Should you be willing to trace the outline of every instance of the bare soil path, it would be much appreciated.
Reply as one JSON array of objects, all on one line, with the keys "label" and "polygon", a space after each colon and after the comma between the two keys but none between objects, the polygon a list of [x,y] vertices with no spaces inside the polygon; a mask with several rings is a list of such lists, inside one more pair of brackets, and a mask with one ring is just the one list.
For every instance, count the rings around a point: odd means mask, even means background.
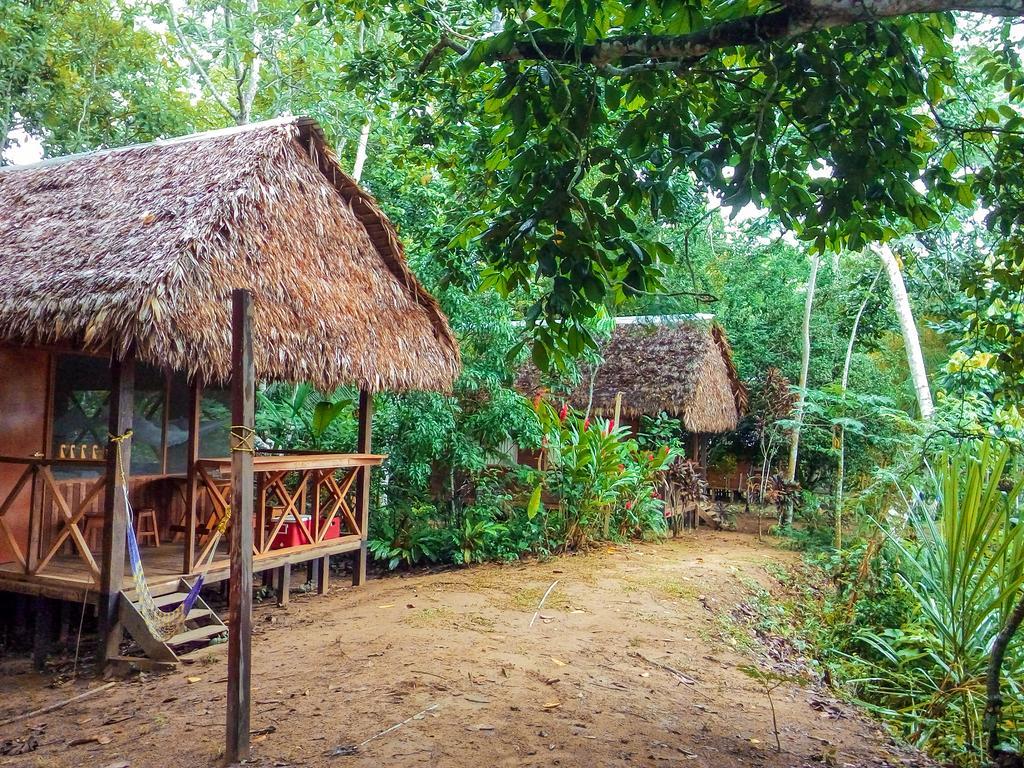
[{"label": "bare soil path", "polygon": [[[702,532],[665,543],[623,545],[540,563],[494,565],[375,580],[359,590],[337,585],[327,597],[294,595],[289,607],[260,606],[255,613],[254,664],[253,764],[260,766],[653,766],[877,766],[919,764],[920,758],[898,751],[876,725],[811,688],[785,684],[774,693],[782,751],[777,753],[768,701],[758,683],[738,669],[754,659],[727,629],[735,609],[749,598],[751,581],[771,584],[764,566],[796,557],[748,534]],[[223,646],[175,674],[130,680],[64,709],[0,729],[0,743],[34,734],[40,746],[26,755],[0,757],[0,766],[156,768],[215,766],[223,738],[226,656]],[[99,682],[87,679],[55,690],[20,663],[4,665],[0,683],[0,720],[65,699]],[[529,624],[546,589],[557,581],[533,627]]]}]

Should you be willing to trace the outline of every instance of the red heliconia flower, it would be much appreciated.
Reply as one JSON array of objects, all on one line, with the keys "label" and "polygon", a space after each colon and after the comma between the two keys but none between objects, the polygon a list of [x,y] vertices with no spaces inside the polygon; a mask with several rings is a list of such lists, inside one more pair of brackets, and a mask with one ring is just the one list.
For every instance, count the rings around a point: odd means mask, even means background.
[{"label": "red heliconia flower", "polygon": [[568,414],[568,404],[564,403],[559,412],[559,419],[564,422]]},{"label": "red heliconia flower", "polygon": [[632,501],[629,501],[625,502],[625,507],[627,510],[631,510],[633,506],[633,502]]},{"label": "red heliconia flower", "polygon": [[583,428],[584,431],[588,430],[590,422],[590,418],[586,417],[584,421]]}]

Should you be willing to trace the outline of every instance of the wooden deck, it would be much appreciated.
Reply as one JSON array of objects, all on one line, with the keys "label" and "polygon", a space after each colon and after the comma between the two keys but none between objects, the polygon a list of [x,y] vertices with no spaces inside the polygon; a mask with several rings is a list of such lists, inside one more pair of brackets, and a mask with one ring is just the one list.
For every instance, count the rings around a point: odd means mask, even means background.
[{"label": "wooden deck", "polygon": [[[95,601],[98,596],[98,591],[81,559],[75,553],[54,556],[44,573],[27,576],[16,562],[0,563],[0,591],[46,597],[74,602]],[[183,543],[169,543],[156,547],[145,547],[140,550],[147,581],[154,596],[173,592],[181,578],[194,579],[196,574],[182,574]],[[362,538],[357,535],[345,535],[337,538],[310,545],[280,549],[254,555],[254,574],[288,565],[305,562],[326,556],[359,550]],[[229,574],[229,566],[227,542],[218,545],[217,553],[205,577],[205,583],[210,584],[226,580]],[[127,564],[121,589],[131,591],[135,587]]]}]

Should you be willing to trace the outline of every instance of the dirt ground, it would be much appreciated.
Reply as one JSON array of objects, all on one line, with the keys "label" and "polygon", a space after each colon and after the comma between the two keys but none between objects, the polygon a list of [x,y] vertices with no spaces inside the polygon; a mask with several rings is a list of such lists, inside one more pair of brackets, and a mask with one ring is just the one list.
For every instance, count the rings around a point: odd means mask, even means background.
[{"label": "dirt ground", "polygon": [[[750,534],[700,531],[665,543],[615,546],[579,556],[512,565],[490,565],[374,580],[360,590],[336,583],[327,597],[293,595],[289,607],[265,604],[256,609],[254,641],[253,765],[262,766],[672,766],[887,766],[923,764],[919,757],[897,749],[875,724],[810,687],[785,684],[773,693],[783,751],[777,753],[769,703],[760,684],[739,668],[757,660],[758,650],[746,646],[732,616],[749,597],[752,582],[770,585],[766,564],[790,561],[796,556]],[[137,677],[64,709],[0,729],[0,741],[35,737],[40,746],[28,755],[0,757],[0,766],[155,768],[216,765],[223,742],[227,650],[222,646],[172,675]],[[55,689],[20,661],[5,663],[0,681],[0,720],[65,699],[100,682],[86,679]],[[557,580],[534,624],[529,625],[546,590]]]}]

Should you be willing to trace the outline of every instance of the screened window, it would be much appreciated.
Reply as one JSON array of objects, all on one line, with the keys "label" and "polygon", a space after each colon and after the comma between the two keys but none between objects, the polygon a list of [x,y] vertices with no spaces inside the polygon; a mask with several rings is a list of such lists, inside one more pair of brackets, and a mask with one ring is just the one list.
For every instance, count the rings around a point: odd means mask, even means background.
[{"label": "screened window", "polygon": [[[151,365],[136,365],[131,471],[132,475],[184,474],[187,470],[189,425],[188,420],[190,391],[184,376],[179,374],[168,376]],[[105,456],[110,402],[110,366],[106,358],[60,353],[56,358],[51,456],[63,458],[101,459]],[[200,456],[219,457],[228,455],[228,432],[230,421],[229,393],[225,390],[210,389],[203,392],[200,425]],[[98,469],[63,469],[62,474],[94,474]]]}]

